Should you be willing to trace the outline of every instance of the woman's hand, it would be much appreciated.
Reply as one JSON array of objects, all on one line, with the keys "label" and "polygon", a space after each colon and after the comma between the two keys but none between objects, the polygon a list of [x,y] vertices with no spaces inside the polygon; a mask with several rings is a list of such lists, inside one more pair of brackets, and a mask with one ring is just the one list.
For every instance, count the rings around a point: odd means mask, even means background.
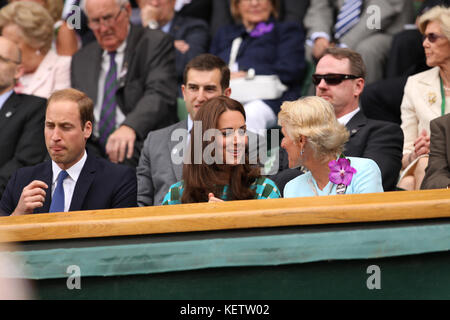
[{"label": "woman's hand", "polygon": [[209,203],[218,202],[223,202],[223,200],[215,197],[213,193],[209,193],[208,196],[209,200],[208,201]]},{"label": "woman's hand", "polygon": [[405,167],[411,163],[420,156],[423,155],[428,154],[430,151],[429,146],[430,148],[430,137],[427,133],[425,129],[423,129],[420,136],[415,140],[414,145],[414,151],[409,154],[406,165]]}]

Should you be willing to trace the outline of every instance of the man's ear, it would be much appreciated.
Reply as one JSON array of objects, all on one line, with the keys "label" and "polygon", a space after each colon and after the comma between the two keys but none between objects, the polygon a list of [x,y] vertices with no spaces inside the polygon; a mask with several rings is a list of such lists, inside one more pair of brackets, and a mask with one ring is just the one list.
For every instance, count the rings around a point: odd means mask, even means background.
[{"label": "man's ear", "polygon": [[223,96],[230,97],[231,93],[231,88],[229,87],[225,89],[223,94],[225,95]]},{"label": "man's ear", "polygon": [[183,96],[184,101],[185,99],[185,88],[186,88],[184,84],[181,85],[181,89]]},{"label": "man's ear", "polygon": [[132,14],[132,8],[130,2],[126,3],[124,7],[129,17],[131,18]]},{"label": "man's ear", "polygon": [[84,136],[86,140],[88,140],[92,133],[93,127],[92,122],[90,121],[86,121],[86,123],[85,123],[83,131],[84,131]]},{"label": "man's ear", "polygon": [[24,68],[22,64],[20,64],[16,66],[16,70],[15,73],[14,78],[16,81],[17,82],[24,74],[25,73]]},{"label": "man's ear", "polygon": [[359,97],[362,93],[364,89],[365,84],[365,80],[362,78],[357,78],[355,82],[355,96],[357,96]]}]

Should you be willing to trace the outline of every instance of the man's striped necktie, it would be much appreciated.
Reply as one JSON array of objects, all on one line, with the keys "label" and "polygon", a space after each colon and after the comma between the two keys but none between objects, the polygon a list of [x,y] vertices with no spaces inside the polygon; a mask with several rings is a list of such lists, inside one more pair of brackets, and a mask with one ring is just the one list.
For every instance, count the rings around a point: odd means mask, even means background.
[{"label": "man's striped necktie", "polygon": [[104,92],[99,124],[99,139],[101,144],[105,146],[108,138],[111,133],[115,130],[116,122],[116,102],[117,80],[117,68],[115,60],[115,52],[109,52],[110,60],[110,66],[105,79]]},{"label": "man's striped necktie", "polygon": [[335,39],[338,40],[344,36],[351,28],[357,24],[360,19],[361,12],[363,0],[346,0],[341,8],[339,13],[337,17],[337,21],[335,25]]}]

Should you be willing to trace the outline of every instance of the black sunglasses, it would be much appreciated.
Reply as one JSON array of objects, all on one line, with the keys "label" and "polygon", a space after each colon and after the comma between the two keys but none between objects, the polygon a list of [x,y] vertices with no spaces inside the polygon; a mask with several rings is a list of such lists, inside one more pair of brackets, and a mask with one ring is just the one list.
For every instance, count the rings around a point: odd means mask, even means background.
[{"label": "black sunglasses", "polygon": [[442,35],[434,33],[430,33],[426,35],[423,35],[423,41],[425,41],[425,39],[429,39],[427,40],[431,43],[433,43],[437,41],[437,39],[442,38],[447,38],[443,35]]},{"label": "black sunglasses", "polygon": [[350,79],[355,79],[360,78],[359,76],[343,74],[324,74],[326,75],[313,74],[312,77],[312,81],[315,86],[319,85],[319,84],[323,78],[327,84],[330,85],[337,85],[341,83],[342,81]]}]

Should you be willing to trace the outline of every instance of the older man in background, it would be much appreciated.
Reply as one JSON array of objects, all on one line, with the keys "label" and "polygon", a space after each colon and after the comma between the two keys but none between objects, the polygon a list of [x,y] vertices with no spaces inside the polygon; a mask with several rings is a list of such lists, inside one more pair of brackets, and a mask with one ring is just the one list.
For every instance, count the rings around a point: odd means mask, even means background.
[{"label": "older man in background", "polygon": [[88,18],[88,23],[97,40],[84,47],[73,56],[71,70],[72,86],[86,93],[95,103],[94,113],[95,117],[94,137],[88,143],[90,150],[94,150],[99,154],[107,157],[114,163],[125,163],[133,167],[137,165],[142,144],[149,131],[168,126],[176,120],[176,91],[175,54],[172,38],[160,31],[130,24],[131,6],[128,0],[86,0],[83,6]]}]

